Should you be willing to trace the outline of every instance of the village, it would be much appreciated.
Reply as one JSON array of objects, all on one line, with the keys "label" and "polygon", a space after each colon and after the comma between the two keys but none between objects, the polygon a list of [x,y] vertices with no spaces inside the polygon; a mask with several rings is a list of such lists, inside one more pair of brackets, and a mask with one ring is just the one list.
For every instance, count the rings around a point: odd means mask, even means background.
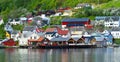
[{"label": "village", "polygon": [[[61,24],[59,25],[51,25],[50,22],[54,23],[51,19],[51,17],[61,16],[59,17],[66,16],[72,16],[74,12],[72,12],[71,8],[64,8],[60,9],[56,12],[52,11],[43,12],[39,12],[39,14],[35,16],[31,15],[25,17],[21,17],[12,19],[13,18],[8,19],[8,22],[5,24],[4,29],[6,32],[6,38],[1,40],[0,41],[0,45],[2,46],[11,47],[15,46],[24,47],[29,47],[46,46],[55,46],[53,47],[60,46],[67,46],[65,45],[74,46],[85,46],[89,45],[93,46],[94,45],[98,47],[112,46],[117,45],[114,43],[114,39],[119,39],[120,37],[120,16],[96,16],[94,20],[92,20],[88,18],[65,18],[61,20],[60,21]],[[14,26],[18,25],[22,25],[25,27],[21,30],[15,30],[11,27],[14,25]],[[4,23],[3,19],[1,17],[0,20],[0,25]],[[75,7],[75,9],[77,9],[82,7],[85,5],[80,6],[79,4],[80,7]],[[49,26],[45,29],[41,28],[44,27],[46,27],[44,26]],[[90,5],[86,4],[85,7],[89,6]]]}]

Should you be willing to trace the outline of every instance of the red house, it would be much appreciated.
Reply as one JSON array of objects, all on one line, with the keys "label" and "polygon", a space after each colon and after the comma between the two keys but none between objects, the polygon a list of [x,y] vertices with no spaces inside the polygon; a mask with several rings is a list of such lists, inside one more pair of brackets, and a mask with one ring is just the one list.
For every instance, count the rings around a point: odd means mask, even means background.
[{"label": "red house", "polygon": [[91,23],[90,19],[86,18],[69,18],[71,19],[66,19],[62,20],[62,26],[63,28],[67,27],[78,26],[82,26],[89,25]]},{"label": "red house", "polygon": [[3,46],[15,46],[16,44],[16,43],[13,39],[9,39],[3,42],[2,43]]}]

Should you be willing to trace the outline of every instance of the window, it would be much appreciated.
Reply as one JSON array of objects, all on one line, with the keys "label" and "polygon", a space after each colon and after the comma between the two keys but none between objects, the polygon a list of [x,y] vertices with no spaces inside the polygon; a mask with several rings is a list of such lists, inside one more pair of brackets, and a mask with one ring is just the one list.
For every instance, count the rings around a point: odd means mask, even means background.
[{"label": "window", "polygon": [[29,38],[32,39],[32,37]]},{"label": "window", "polygon": [[36,36],[34,36],[34,39],[36,39]]}]

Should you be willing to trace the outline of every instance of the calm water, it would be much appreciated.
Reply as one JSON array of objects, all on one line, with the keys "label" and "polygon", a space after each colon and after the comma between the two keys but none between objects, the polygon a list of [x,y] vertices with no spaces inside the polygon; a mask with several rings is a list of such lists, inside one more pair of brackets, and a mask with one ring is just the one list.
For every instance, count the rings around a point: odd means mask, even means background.
[{"label": "calm water", "polygon": [[120,48],[103,48],[87,49],[15,49],[12,48],[8,49],[0,49],[0,62],[120,62]]}]

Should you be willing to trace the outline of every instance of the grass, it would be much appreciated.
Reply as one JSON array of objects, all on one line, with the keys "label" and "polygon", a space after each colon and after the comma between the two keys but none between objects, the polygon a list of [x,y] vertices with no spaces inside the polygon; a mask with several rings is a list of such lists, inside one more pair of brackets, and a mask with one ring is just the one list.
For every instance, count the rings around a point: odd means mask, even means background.
[{"label": "grass", "polygon": [[114,43],[119,44],[120,44],[120,39],[114,39]]}]

